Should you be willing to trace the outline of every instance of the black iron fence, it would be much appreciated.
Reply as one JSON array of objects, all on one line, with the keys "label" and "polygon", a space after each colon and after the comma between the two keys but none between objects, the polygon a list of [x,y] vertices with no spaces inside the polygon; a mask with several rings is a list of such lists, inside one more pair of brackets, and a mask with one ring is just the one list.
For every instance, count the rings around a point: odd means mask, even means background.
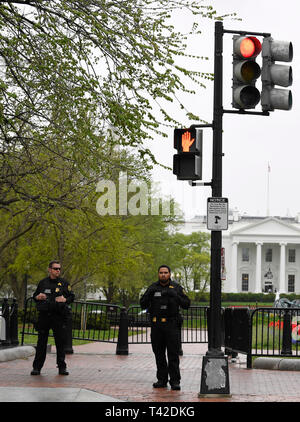
[{"label": "black iron fence", "polygon": [[[142,344],[151,343],[150,333],[151,329],[151,324],[149,314],[138,306],[132,306],[127,309],[116,305],[93,302],[88,302],[76,301],[70,305],[70,312],[67,324],[66,344],[65,345],[67,353],[72,353],[72,339],[91,341],[96,341],[116,343],[117,345],[116,354],[128,354],[128,344]],[[188,310],[184,310],[181,315],[181,319],[178,323],[178,327],[180,331],[182,343],[207,343],[207,307],[197,306],[191,306]],[[36,325],[38,316],[34,300],[30,297],[26,302],[23,319],[22,336],[22,344],[24,344],[24,335],[36,336],[38,333]],[[50,331],[50,336],[54,335]]]},{"label": "black iron fence", "polygon": [[71,306],[72,328],[72,338],[82,340],[108,342],[116,342],[117,340],[120,322],[121,308],[117,305],[88,302],[75,301]]},{"label": "black iron fence", "polygon": [[[222,344],[228,353],[235,352],[247,355],[247,367],[252,368],[252,356],[267,356],[271,357],[278,356],[297,357],[300,353],[300,308],[261,308],[251,309],[247,307],[234,308],[230,307],[222,310]],[[149,314],[137,306],[132,306],[127,309],[116,305],[93,302],[75,301],[71,306],[67,325],[66,346],[66,353],[72,353],[72,339],[116,343],[116,354],[128,354],[128,348],[130,344],[140,344],[151,343],[150,333],[151,325]],[[192,306],[187,310],[183,310],[178,325],[182,343],[208,343],[208,329],[209,307],[203,306]],[[27,300],[23,318],[22,339],[24,345],[24,335],[37,335],[36,325],[37,319],[37,313],[33,299],[31,298]]]},{"label": "black iron fence", "polygon": [[[71,339],[74,339],[90,341],[117,342],[120,320],[121,308],[115,305],[80,301],[76,301],[69,306],[70,313],[68,313],[67,322],[67,331],[71,331]],[[33,298],[29,298],[26,302],[23,316],[22,339],[22,344],[24,344],[24,335],[36,336],[38,333],[36,324],[37,324],[38,313]],[[53,336],[53,334],[50,330],[49,336]]]},{"label": "black iron fence", "polygon": [[252,310],[248,308],[242,308],[238,309],[226,308],[224,314],[225,335],[224,344],[226,349],[247,355],[247,368],[252,368],[252,357],[297,357],[300,353],[300,308],[259,308]]},{"label": "black iron fence", "polygon": [[251,314],[251,347],[249,351],[249,361],[252,356],[277,356],[296,357],[300,355],[300,308],[258,308]]},{"label": "black iron fence", "polygon": [[[204,306],[191,306],[189,309],[181,311],[180,318],[178,321],[178,326],[180,330],[181,338],[182,343],[208,343],[207,326],[207,311],[208,307]],[[150,334],[151,328],[150,330],[151,325],[149,313],[137,306],[130,306],[127,312],[128,313],[129,343],[133,344],[144,343],[151,343]]]}]

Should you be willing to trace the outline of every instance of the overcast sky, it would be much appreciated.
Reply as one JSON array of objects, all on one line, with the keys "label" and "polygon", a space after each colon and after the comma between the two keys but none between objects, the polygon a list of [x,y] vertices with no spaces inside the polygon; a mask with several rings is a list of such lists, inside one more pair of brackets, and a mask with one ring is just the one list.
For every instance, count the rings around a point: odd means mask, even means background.
[{"label": "overcast sky", "polygon": [[[224,29],[244,30],[259,32],[269,32],[275,40],[292,41],[294,50],[294,58],[291,64],[293,69],[293,84],[291,88],[293,95],[293,107],[291,111],[275,110],[269,117],[261,116],[240,116],[233,114],[223,114],[223,153],[223,197],[228,197],[230,209],[237,208],[242,214],[266,216],[268,203],[267,186],[269,176],[269,203],[270,215],[284,216],[289,215],[294,216],[300,212],[300,138],[299,134],[300,114],[300,31],[299,23],[300,9],[300,0],[254,0],[250,2],[238,0],[212,0],[206,3],[213,5],[219,13],[236,12],[242,21],[227,19],[224,23]],[[161,188],[164,194],[171,193],[180,204],[187,218],[206,214],[207,198],[211,196],[211,187],[190,187],[186,181],[178,181],[171,171],[156,169],[153,174],[154,180],[161,182]],[[200,37],[192,37],[189,43],[189,50],[196,54],[209,56],[210,60],[206,62],[199,61],[199,70],[213,72],[214,34],[214,22],[202,19],[199,22],[202,33]],[[232,34],[224,34],[223,47],[223,105],[225,109],[231,109],[232,48]],[[200,89],[190,103],[193,112],[209,122],[212,122],[213,112],[213,82],[207,82],[207,89]],[[157,158],[165,165],[172,167],[173,157],[173,129],[169,128],[169,138],[151,143],[151,148]],[[204,129],[203,181],[211,181],[212,173],[212,129]],[[180,17],[174,21],[181,29],[191,24],[191,19],[186,15],[184,19]],[[261,111],[260,104],[254,111]],[[271,166],[268,174],[268,162]],[[191,123],[186,120],[187,127]]]}]

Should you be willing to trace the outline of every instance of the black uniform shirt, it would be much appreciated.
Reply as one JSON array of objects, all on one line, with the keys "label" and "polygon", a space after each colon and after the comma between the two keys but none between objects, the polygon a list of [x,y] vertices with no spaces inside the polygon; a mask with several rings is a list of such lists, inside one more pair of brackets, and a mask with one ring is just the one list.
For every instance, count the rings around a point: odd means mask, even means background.
[{"label": "black uniform shirt", "polygon": [[[179,317],[179,307],[185,309],[189,308],[190,304],[190,300],[184,292],[182,287],[177,283],[171,280],[165,287],[161,285],[160,281],[153,283],[146,291],[140,300],[140,304],[143,309],[147,309],[150,314],[151,318],[156,317]],[[169,290],[174,290],[175,294],[171,294]]]},{"label": "black uniform shirt", "polygon": [[[49,277],[44,278],[46,279],[41,280],[38,284],[36,291],[34,292],[33,297],[37,305],[37,309],[40,311],[44,311],[56,313],[61,311],[69,304],[74,301],[74,293],[72,292],[70,284],[62,278],[52,279]],[[66,302],[62,303],[55,302],[55,298],[62,295],[66,298]],[[35,297],[40,293],[46,294],[47,298],[46,300],[36,300]]]}]

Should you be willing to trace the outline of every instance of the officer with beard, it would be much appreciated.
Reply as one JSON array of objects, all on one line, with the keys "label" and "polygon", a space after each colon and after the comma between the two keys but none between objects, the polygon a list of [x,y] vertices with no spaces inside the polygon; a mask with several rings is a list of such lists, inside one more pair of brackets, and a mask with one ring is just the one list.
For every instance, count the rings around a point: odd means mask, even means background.
[{"label": "officer with beard", "polygon": [[150,315],[151,323],[151,342],[153,351],[155,355],[157,370],[157,381],[153,385],[154,388],[161,388],[166,387],[169,380],[172,390],[180,390],[180,384],[179,353],[180,343],[179,330],[181,317],[179,311],[180,307],[186,310],[190,305],[190,300],[183,291],[182,287],[177,283],[170,279],[171,273],[170,267],[166,265],[161,265],[158,270],[158,276],[159,280],[151,285],[141,297],[140,302],[142,309],[147,309]]}]

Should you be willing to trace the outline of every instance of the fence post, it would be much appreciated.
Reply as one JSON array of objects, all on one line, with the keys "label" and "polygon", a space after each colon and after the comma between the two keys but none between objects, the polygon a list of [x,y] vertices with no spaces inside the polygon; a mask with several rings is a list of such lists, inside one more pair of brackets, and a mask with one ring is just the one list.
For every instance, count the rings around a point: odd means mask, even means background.
[{"label": "fence post", "polygon": [[6,337],[4,341],[3,340],[2,345],[9,346],[10,346],[11,343],[10,338],[10,321],[9,308],[8,299],[6,298],[4,298],[2,306],[2,316],[5,320],[5,327]]},{"label": "fence post", "polygon": [[291,325],[291,315],[289,310],[285,310],[284,312],[283,331],[282,342],[282,346],[281,355],[292,355],[292,346]]},{"label": "fence post", "polygon": [[[253,314],[257,311],[255,310],[250,314],[249,323],[249,344],[247,356],[247,363],[246,365],[247,369],[252,369],[252,337],[253,335],[252,330]],[[256,308],[257,310],[257,307]]]},{"label": "fence post", "polygon": [[252,369],[252,355],[250,351],[247,355],[247,359],[246,368],[248,369]]},{"label": "fence post", "polygon": [[66,317],[66,323],[65,336],[65,340],[64,349],[66,354],[73,354],[74,352],[72,345],[72,310],[70,309],[68,309],[68,313]]},{"label": "fence post", "polygon": [[24,343],[25,329],[26,319],[28,304],[29,301],[32,302],[32,297],[31,297],[27,299],[26,298],[24,307],[23,322],[22,331],[21,344],[23,347]]},{"label": "fence post", "polygon": [[231,354],[232,342],[232,308],[228,307],[224,309],[224,324],[223,328],[224,332],[224,335],[222,335],[222,343],[225,347],[225,354]]},{"label": "fence post", "polygon": [[13,302],[10,311],[10,338],[11,344],[16,346],[17,345],[19,344],[18,335],[18,305],[16,299],[13,299]]},{"label": "fence post", "polygon": [[125,307],[121,308],[120,317],[119,329],[117,346],[116,350],[116,354],[119,355],[128,355],[128,315]]},{"label": "fence post", "polygon": [[179,328],[179,356],[183,356],[182,341],[182,328],[183,322],[180,322],[179,325],[178,330]]}]

